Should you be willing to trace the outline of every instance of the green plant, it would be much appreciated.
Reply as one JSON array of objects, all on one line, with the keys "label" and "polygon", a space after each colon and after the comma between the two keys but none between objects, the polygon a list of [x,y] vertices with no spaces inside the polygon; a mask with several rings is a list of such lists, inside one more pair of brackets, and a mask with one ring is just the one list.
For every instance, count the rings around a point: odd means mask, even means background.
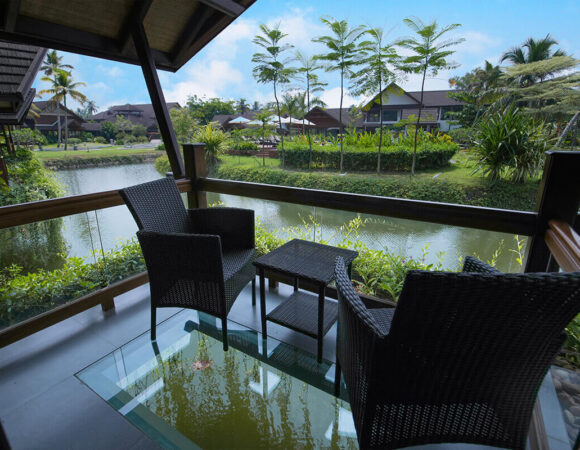
[{"label": "green plant", "polygon": [[107,143],[107,140],[102,136],[98,136],[93,139],[93,141],[94,143],[105,144]]},{"label": "green plant", "polygon": [[81,143],[82,142],[80,138],[69,138],[67,142],[73,145],[77,145]]},{"label": "green plant", "polygon": [[20,146],[43,145],[47,145],[47,140],[41,132],[36,129],[24,128],[20,128],[12,132],[12,136],[15,144]]},{"label": "green plant", "polygon": [[199,127],[194,134],[194,141],[206,144],[205,145],[205,155],[206,163],[210,166],[217,164],[220,155],[226,151],[229,145],[229,136],[225,133],[214,123],[209,123],[209,124]]}]

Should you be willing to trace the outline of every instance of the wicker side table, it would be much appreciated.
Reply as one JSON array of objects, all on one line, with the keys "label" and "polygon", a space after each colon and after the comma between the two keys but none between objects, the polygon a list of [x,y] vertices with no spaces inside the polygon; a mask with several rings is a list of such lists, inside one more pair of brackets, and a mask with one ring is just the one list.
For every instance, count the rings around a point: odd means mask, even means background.
[{"label": "wicker side table", "polygon": [[[337,319],[338,313],[337,302],[325,299],[325,288],[334,278],[334,268],[336,257],[341,256],[344,260],[350,272],[352,261],[358,256],[358,252],[302,240],[294,239],[269,253],[257,259],[254,263],[258,270],[260,278],[260,295],[262,330],[263,337],[267,337],[267,321],[269,320],[317,339],[318,343],[318,360],[322,360],[323,338]],[[294,293],[285,301],[267,315],[265,309],[265,270],[294,277]],[[318,296],[298,290],[300,280],[310,281],[318,286]]]}]

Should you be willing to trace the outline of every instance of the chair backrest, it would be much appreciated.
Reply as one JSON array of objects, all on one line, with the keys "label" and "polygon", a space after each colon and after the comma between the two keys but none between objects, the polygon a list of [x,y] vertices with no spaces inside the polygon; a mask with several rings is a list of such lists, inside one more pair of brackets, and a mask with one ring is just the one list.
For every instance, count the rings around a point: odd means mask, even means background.
[{"label": "chair backrest", "polygon": [[121,189],[119,192],[132,214],[140,230],[145,231],[173,233],[189,233],[192,229],[191,222],[175,181],[172,177],[165,178]]}]

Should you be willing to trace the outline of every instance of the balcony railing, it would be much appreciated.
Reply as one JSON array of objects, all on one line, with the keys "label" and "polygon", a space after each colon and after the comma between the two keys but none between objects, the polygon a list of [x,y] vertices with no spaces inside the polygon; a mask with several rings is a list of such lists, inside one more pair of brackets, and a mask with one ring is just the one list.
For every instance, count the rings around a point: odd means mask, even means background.
[{"label": "balcony railing", "polygon": [[[580,185],[576,178],[580,170],[580,152],[549,152],[547,159],[536,212],[516,211],[346,193],[315,190],[208,178],[203,155],[203,145],[184,145],[184,153],[186,165],[186,178],[176,181],[180,191],[188,193],[189,208],[206,206],[205,192],[236,195],[369,214],[530,236],[525,267],[526,271],[557,270],[558,265],[564,270],[580,270],[580,242],[571,225],[578,224],[578,208],[580,197]],[[73,196],[10,206],[0,207],[0,229],[122,205],[123,201],[117,190]],[[87,309],[100,304],[104,310],[114,308],[114,297],[145,283],[149,280],[147,274],[143,272],[93,292],[82,297],[0,331],[0,348]]]}]

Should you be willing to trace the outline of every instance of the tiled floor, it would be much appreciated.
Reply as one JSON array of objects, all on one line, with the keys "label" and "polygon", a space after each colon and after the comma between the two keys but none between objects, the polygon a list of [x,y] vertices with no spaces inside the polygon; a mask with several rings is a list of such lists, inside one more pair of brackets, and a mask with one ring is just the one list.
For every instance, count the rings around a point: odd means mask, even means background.
[{"label": "tiled floor", "polygon": [[[157,448],[157,446],[75,377],[75,373],[149,329],[149,298],[148,284],[116,298],[116,311],[104,314],[98,306],[0,350],[0,417],[13,449],[73,449],[77,448],[106,449]],[[251,304],[251,291],[249,285],[239,297],[229,315],[229,319],[259,330],[259,304],[254,308]],[[316,340],[270,323],[268,333],[278,339],[304,348],[312,353],[316,353]],[[276,291],[267,290],[268,311],[284,297],[292,292],[290,287],[282,285]],[[334,327],[325,338],[324,358],[334,361],[336,332]],[[158,309],[157,318],[160,322],[177,313],[179,308]]]}]

